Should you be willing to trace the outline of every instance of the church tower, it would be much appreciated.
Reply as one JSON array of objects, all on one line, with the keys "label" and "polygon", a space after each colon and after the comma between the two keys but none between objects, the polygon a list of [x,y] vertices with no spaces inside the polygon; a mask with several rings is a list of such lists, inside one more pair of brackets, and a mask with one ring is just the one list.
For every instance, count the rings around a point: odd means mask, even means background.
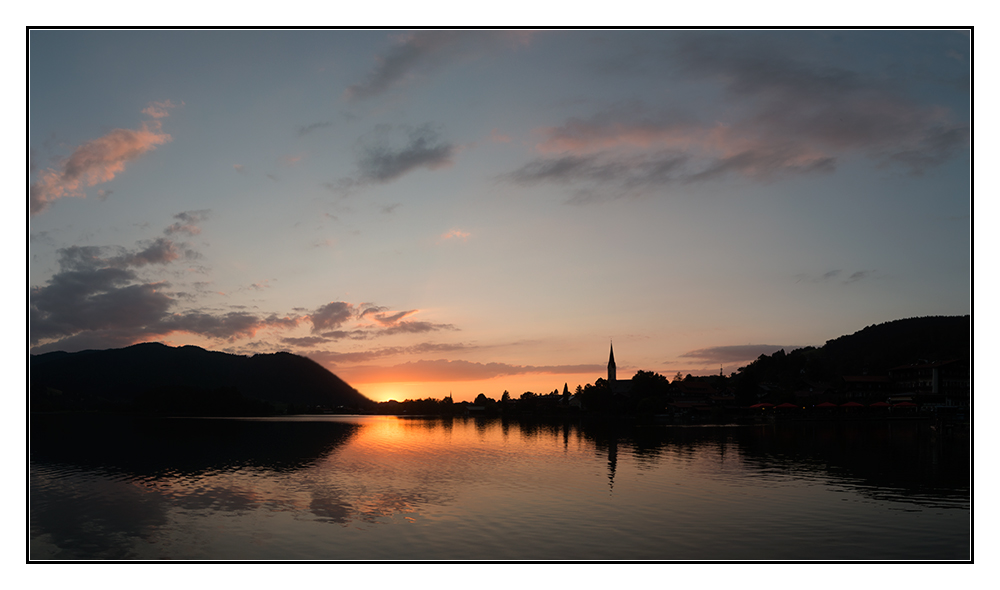
[{"label": "church tower", "polygon": [[608,365],[608,379],[609,383],[613,385],[616,381],[616,368],[613,351],[613,342],[611,345],[609,362]]}]

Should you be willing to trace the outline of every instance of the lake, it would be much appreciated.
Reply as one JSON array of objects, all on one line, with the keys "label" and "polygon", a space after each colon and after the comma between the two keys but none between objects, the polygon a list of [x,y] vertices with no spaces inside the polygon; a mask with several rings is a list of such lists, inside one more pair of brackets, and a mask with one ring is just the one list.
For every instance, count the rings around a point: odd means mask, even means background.
[{"label": "lake", "polygon": [[55,415],[30,418],[29,557],[36,560],[970,560],[971,498],[968,437],[938,435],[926,421],[810,422],[747,426],[662,426],[579,419],[567,422],[462,417],[312,416],[248,419],[186,419]]}]

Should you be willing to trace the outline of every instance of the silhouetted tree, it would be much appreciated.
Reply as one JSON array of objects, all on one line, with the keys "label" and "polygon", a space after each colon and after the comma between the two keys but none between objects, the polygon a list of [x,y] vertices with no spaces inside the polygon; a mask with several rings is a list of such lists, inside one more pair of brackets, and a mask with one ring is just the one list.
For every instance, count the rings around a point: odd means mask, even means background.
[{"label": "silhouetted tree", "polygon": [[602,378],[598,378],[595,383],[584,386],[581,396],[584,409],[590,412],[606,413],[613,411],[613,396],[608,382]]},{"label": "silhouetted tree", "polygon": [[666,396],[669,390],[669,383],[666,377],[654,372],[649,372],[640,370],[632,377],[632,396],[640,399],[645,397]]}]

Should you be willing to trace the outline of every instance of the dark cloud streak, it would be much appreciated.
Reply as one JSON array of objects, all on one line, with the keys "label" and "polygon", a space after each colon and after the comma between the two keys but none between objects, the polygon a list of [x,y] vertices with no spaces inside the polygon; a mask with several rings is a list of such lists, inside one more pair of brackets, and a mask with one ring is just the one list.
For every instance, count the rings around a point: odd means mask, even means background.
[{"label": "dark cloud streak", "polygon": [[314,131],[321,129],[327,128],[333,126],[333,122],[327,121],[323,122],[318,122],[303,126],[297,127],[297,134],[300,138]]},{"label": "dark cloud streak", "polygon": [[361,101],[379,96],[392,89],[399,88],[452,62],[474,59],[483,53],[507,46],[511,47],[526,43],[531,33],[504,31],[458,31],[441,30],[437,31],[421,31],[403,36],[384,53],[376,57],[376,64],[363,81],[349,86],[345,92],[345,98],[350,101]]},{"label": "dark cloud streak", "polygon": [[164,230],[165,235],[170,235],[178,233],[184,233],[192,236],[200,234],[201,230],[197,224],[207,219],[211,211],[207,210],[184,211],[174,216],[174,218],[179,220]]},{"label": "dark cloud streak", "polygon": [[406,138],[405,144],[400,147],[391,145],[388,129],[384,127],[378,130],[376,138],[360,148],[357,162],[359,173],[357,181],[361,183],[385,183],[396,179],[405,174],[418,168],[436,169],[451,164],[455,149],[454,145],[441,140],[438,132],[428,125],[414,128],[408,127],[403,128]]},{"label": "dark cloud streak", "polygon": [[863,155],[880,167],[897,166],[916,176],[939,166],[969,147],[970,126],[942,106],[920,103],[903,93],[903,85],[888,72],[868,73],[829,64],[823,55],[790,54],[786,48],[773,47],[756,35],[689,33],[677,35],[667,48],[632,53],[633,58],[701,85],[709,97],[712,91],[727,105],[723,121],[710,111],[683,111],[673,107],[651,108],[637,101],[609,106],[588,117],[571,117],[558,126],[536,130],[542,137],[538,156],[501,178],[519,184],[562,183],[613,197],[619,192],[641,192],[648,187],[708,182],[730,177],[769,181],[785,176],[833,173],[840,158]]},{"label": "dark cloud streak", "polygon": [[800,346],[789,346],[761,344],[749,344],[747,345],[719,346],[693,350],[679,356],[683,358],[690,358],[703,360],[707,363],[727,363],[748,362],[756,359],[762,355],[770,355],[782,349],[789,351],[802,347]]}]

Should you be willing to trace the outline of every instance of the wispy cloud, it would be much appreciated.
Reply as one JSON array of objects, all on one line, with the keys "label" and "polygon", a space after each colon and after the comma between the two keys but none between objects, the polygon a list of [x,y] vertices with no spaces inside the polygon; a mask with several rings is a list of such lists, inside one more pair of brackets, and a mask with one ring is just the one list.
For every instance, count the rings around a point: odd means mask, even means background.
[{"label": "wispy cloud", "polygon": [[300,138],[304,136],[315,131],[333,126],[333,122],[327,121],[322,122],[317,122],[313,123],[303,126],[297,127],[297,134]]},{"label": "wispy cloud", "polygon": [[253,338],[259,331],[271,328],[287,329],[294,328],[303,319],[296,317],[281,317],[274,315],[263,317],[247,312],[230,312],[222,314],[192,311],[181,314],[176,314],[161,320],[156,327],[165,334],[175,331],[186,332],[214,338],[233,340],[241,338]]},{"label": "wispy cloud", "polygon": [[471,234],[458,229],[452,229],[439,236],[438,242],[439,244],[445,241],[452,240],[460,240],[464,242],[467,241]]},{"label": "wispy cloud", "polygon": [[[387,308],[368,303],[356,304],[340,301],[335,301],[322,306],[306,317],[313,323],[312,332],[332,340],[349,339],[360,340],[400,334],[424,333],[445,330],[457,330],[454,325],[423,321],[406,320],[420,311],[412,310],[390,312]],[[351,320],[361,322],[348,331],[340,329]]]},{"label": "wispy cloud", "polygon": [[357,183],[386,183],[418,168],[433,170],[451,165],[456,148],[453,144],[442,140],[439,131],[429,124],[418,127],[399,127],[379,126],[372,135],[361,140],[357,155],[358,176],[354,179]]},{"label": "wispy cloud", "polygon": [[832,173],[842,158],[860,155],[880,166],[899,166],[918,176],[969,147],[969,125],[941,106],[918,103],[900,93],[890,81],[799,57],[777,54],[762,44],[700,34],[682,36],[683,41],[670,51],[654,55],[681,77],[704,85],[707,94],[729,105],[723,117],[696,108],[654,107],[636,101],[609,106],[589,116],[573,117],[556,126],[536,129],[536,157],[504,177],[520,184],[563,182],[584,190],[600,186],[606,195],[640,191],[645,187],[703,182],[731,177],[770,182],[790,174]]},{"label": "wispy cloud", "polygon": [[501,143],[508,143],[512,141],[512,138],[508,135],[502,133],[496,128],[491,130],[490,136],[490,140],[494,142]]},{"label": "wispy cloud", "polygon": [[201,234],[201,229],[197,224],[207,219],[211,211],[209,210],[194,210],[182,212],[173,217],[179,220],[164,230],[165,234],[170,235],[179,233],[183,233],[191,236]]},{"label": "wispy cloud", "polygon": [[[364,340],[398,334],[417,334],[442,330],[456,330],[455,326],[424,321],[406,320],[421,310],[413,309],[404,311],[390,312],[387,308],[368,303],[356,305],[342,301],[334,301],[320,307],[308,316],[313,325],[312,331],[332,340],[350,339],[355,340]],[[354,320],[371,322],[366,325],[362,323],[351,330],[339,330],[346,323]]]},{"label": "wispy cloud", "polygon": [[156,119],[164,118],[170,115],[169,110],[184,105],[183,101],[180,106],[169,100],[159,102],[152,102],[141,112]]},{"label": "wispy cloud", "polygon": [[384,327],[393,327],[399,325],[404,318],[411,316],[418,312],[418,310],[409,310],[388,314],[383,312],[366,314],[370,318],[377,324]]},{"label": "wispy cloud", "polygon": [[326,330],[332,330],[341,327],[344,323],[357,317],[357,313],[353,305],[349,303],[340,301],[335,301],[324,305],[316,309],[309,317],[313,325],[312,332],[320,332]]},{"label": "wispy cloud", "polygon": [[421,31],[397,36],[396,42],[389,50],[375,58],[376,64],[363,81],[349,86],[345,92],[345,97],[352,102],[377,97],[392,89],[402,87],[430,74],[450,63],[477,58],[484,53],[504,48],[513,48],[529,44],[531,32],[483,31]]},{"label": "wispy cloud", "polygon": [[855,283],[863,280],[870,279],[880,278],[884,275],[877,270],[863,270],[855,271],[848,275],[844,278],[845,272],[840,269],[824,272],[821,276],[808,273],[799,273],[795,275],[795,282],[816,283],[831,283],[838,282],[845,285]]},{"label": "wispy cloud", "polygon": [[753,361],[762,355],[770,355],[782,349],[789,351],[802,347],[798,346],[759,344],[750,344],[746,345],[719,346],[693,350],[679,356],[683,358],[699,359],[708,363],[732,363]]},{"label": "wispy cloud", "polygon": [[453,324],[443,324],[424,321],[401,321],[392,325],[386,327],[381,331],[381,335],[410,334],[424,333],[445,330],[458,330]]},{"label": "wispy cloud", "polygon": [[311,336],[307,337],[288,337],[280,339],[282,343],[296,347],[310,348],[318,345],[330,342],[330,339],[319,336]]},{"label": "wispy cloud", "polygon": [[[416,345],[383,347],[368,350],[348,352],[324,351],[315,351],[307,352],[306,356],[324,364],[341,366],[347,364],[363,363],[394,356],[462,351],[467,351],[478,347],[462,343],[439,343],[425,342]],[[306,342],[301,346],[309,346],[313,344],[307,339],[285,339],[286,341],[295,340],[302,340]]]},{"label": "wispy cloud", "polygon": [[245,287],[241,287],[240,290],[263,291],[270,288],[272,279],[265,279],[251,284]]},{"label": "wispy cloud", "polygon": [[143,249],[139,251],[114,258],[108,260],[109,264],[116,266],[124,266],[139,267],[152,264],[166,264],[174,261],[182,256],[176,244],[171,240],[164,238],[156,238],[153,242]]},{"label": "wispy cloud", "polygon": [[854,283],[863,280],[872,276],[876,272],[874,271],[863,270],[865,271],[857,271],[851,274],[844,282],[846,284]]},{"label": "wispy cloud", "polygon": [[38,180],[29,188],[30,210],[32,216],[41,213],[54,202],[65,197],[85,197],[84,188],[111,181],[125,170],[126,164],[170,141],[172,136],[162,132],[159,121],[143,122],[139,129],[115,129],[103,136],[85,143],[74,149],[70,156],[53,167],[46,168],[38,173]]},{"label": "wispy cloud", "polygon": [[915,175],[950,158],[955,152],[968,146],[969,125],[940,106],[918,104],[899,93],[890,80],[878,79],[852,70],[777,54],[766,46],[749,42],[718,43],[714,37],[692,37],[679,48],[677,55],[684,70],[690,77],[723,79],[725,93],[731,100],[751,107],[748,116],[737,122],[736,129],[741,135],[769,144],[785,142],[834,155],[849,150],[859,151],[881,163],[902,163]]}]

